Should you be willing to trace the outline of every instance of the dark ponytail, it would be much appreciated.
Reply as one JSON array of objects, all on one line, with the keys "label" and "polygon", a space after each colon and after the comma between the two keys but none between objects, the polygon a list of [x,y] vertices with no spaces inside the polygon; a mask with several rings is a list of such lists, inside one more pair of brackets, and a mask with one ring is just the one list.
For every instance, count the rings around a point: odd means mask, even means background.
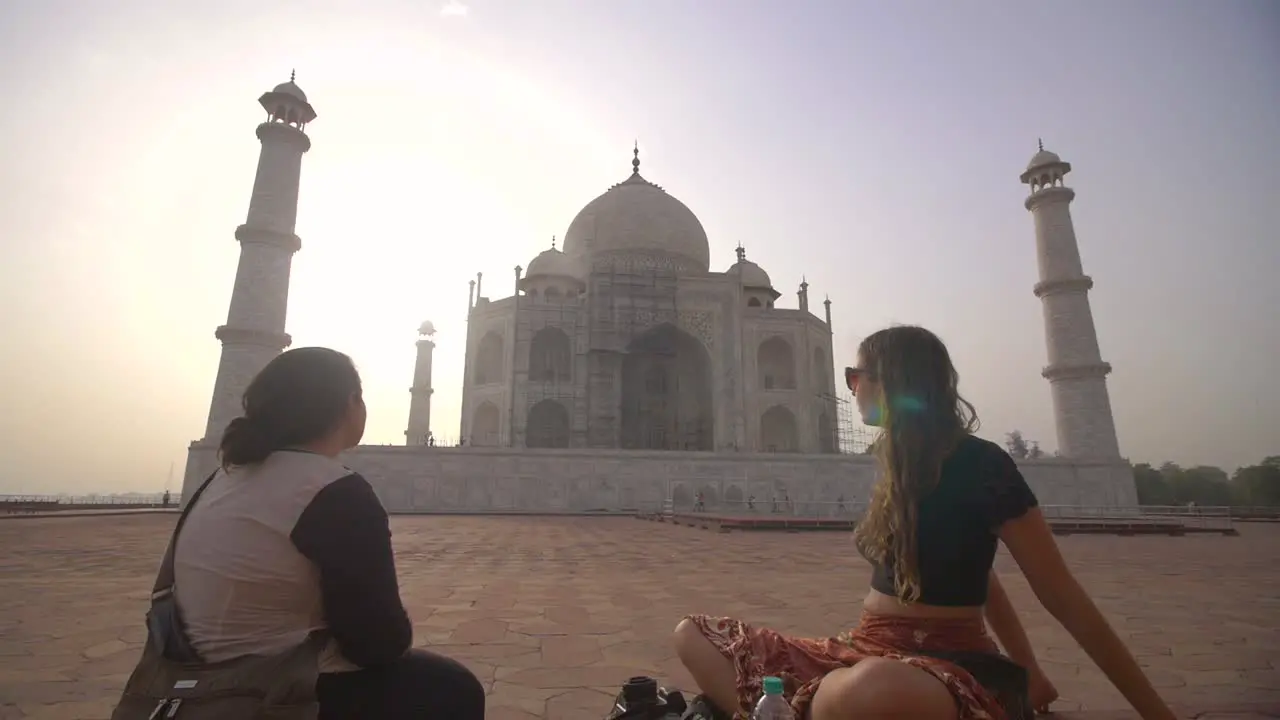
[{"label": "dark ponytail", "polygon": [[341,425],[353,398],[360,399],[361,387],[359,376],[349,356],[327,348],[314,347],[290,350],[274,358],[250,383],[243,396],[244,416],[233,419],[224,431],[219,448],[220,461],[223,468],[261,463],[278,450],[305,445],[325,437]]},{"label": "dark ponytail", "polygon": [[242,416],[234,419],[229,423],[222,437],[220,448],[221,463],[224,468],[258,463],[264,460],[277,449],[274,442],[262,428],[258,427],[247,417]]}]

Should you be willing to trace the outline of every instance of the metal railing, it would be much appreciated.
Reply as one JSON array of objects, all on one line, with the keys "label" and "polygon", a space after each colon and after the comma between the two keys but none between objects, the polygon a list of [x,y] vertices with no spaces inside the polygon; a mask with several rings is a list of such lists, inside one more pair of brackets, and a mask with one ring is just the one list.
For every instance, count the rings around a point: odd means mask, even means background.
[{"label": "metal railing", "polygon": [[[1174,526],[1189,530],[1230,532],[1233,527],[1234,508],[1226,507],[1171,506],[1116,507],[1075,505],[1042,505],[1041,510],[1053,525],[1112,525],[1140,527]],[[724,518],[769,520],[785,524],[789,519],[811,524],[815,521],[857,521],[866,510],[866,503],[833,501],[792,501],[784,497],[738,501],[712,501],[693,499],[669,500],[663,512],[670,515],[704,515]]]},{"label": "metal railing", "polygon": [[690,499],[669,500],[668,504],[671,514],[704,514],[732,517],[757,518],[763,519],[776,518],[780,520],[789,518],[808,520],[856,520],[866,511],[866,504],[852,501],[797,501],[784,497],[775,498],[713,501]]},{"label": "metal railing", "polygon": [[1232,516],[1237,520],[1249,520],[1280,521],[1280,506],[1234,506],[1230,508]]},{"label": "metal railing", "polygon": [[[165,493],[153,493],[133,495],[50,495],[26,494],[0,494],[0,514],[39,512],[54,512],[72,510],[110,509],[124,509],[131,508],[144,509],[165,507]],[[176,508],[181,504],[181,494],[170,492],[167,507]]]},{"label": "metal railing", "polygon": [[1230,531],[1233,527],[1233,508],[1225,506],[1213,506],[1209,507],[1178,505],[1174,506],[1141,506],[1133,508],[1104,507],[1075,505],[1048,505],[1041,508],[1047,518],[1060,523],[1075,522],[1096,522],[1129,523],[1135,525],[1176,525],[1184,528],[1208,531]]}]

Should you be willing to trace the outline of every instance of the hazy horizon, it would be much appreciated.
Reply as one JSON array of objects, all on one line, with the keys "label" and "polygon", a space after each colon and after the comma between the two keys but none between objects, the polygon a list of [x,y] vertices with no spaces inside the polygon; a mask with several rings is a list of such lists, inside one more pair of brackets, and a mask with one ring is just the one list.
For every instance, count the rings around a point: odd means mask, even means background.
[{"label": "hazy horizon", "polygon": [[435,322],[433,429],[439,439],[457,438],[468,281],[482,270],[486,296],[511,295],[514,272],[563,233],[580,208],[630,172],[632,141],[639,139],[643,174],[691,207],[708,231],[714,271],[731,266],[737,244],[769,273],[788,308],[805,276],[814,309],[831,296],[837,368],[849,364],[860,337],[891,322],[919,323],[943,336],[992,440],[1016,428],[1051,452],[1056,445],[1045,360],[1033,227],[1018,178],[1040,139],[1074,166],[1072,208],[1104,360],[1123,454],[1137,462],[1238,467],[1280,453],[1280,272],[1280,237],[1274,207],[1280,172],[1280,5],[1267,0],[1086,2],[1064,5],[982,1],[962,4],[841,2],[634,1],[246,2],[188,6],[145,0],[92,5],[63,0],[18,0],[0,7],[0,87],[8,110],[0,120],[0,332],[8,341],[0,369],[0,392],[9,405],[0,427],[0,493],[158,492],[174,463],[178,490],[188,443],[202,434],[220,350],[212,331],[225,321],[239,250],[232,231],[244,221],[257,160],[258,97],[295,70],[317,113],[303,167],[288,324],[295,346],[327,345],[352,355],[362,371],[370,413],[366,444],[403,444],[418,324]]}]

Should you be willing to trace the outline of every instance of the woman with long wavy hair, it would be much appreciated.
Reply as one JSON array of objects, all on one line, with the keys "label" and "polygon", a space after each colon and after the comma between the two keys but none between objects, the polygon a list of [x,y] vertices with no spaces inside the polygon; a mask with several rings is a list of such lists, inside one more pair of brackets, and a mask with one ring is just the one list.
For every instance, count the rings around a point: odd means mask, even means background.
[{"label": "woman with long wavy hair", "polygon": [[[826,639],[797,638],[735,619],[695,615],[684,618],[674,633],[677,652],[711,705],[736,717],[747,717],[766,676],[780,676],[797,716],[820,720],[870,720],[876,718],[911,718],[915,720],[1023,720],[1055,700],[1058,694],[1040,668],[1016,614],[992,568],[998,542],[1005,543],[1042,605],[1062,624],[1146,720],[1174,718],[1132,656],[1067,568],[1034,496],[1011,457],[1000,446],[972,435],[978,424],[974,407],[958,394],[958,374],[943,343],[932,333],[920,327],[894,326],[867,337],[858,348],[858,365],[845,371],[864,423],[881,429],[872,449],[880,471],[867,511],[855,532],[856,547],[874,569],[857,626]],[[1004,656],[986,630],[988,622],[1009,656]]]}]

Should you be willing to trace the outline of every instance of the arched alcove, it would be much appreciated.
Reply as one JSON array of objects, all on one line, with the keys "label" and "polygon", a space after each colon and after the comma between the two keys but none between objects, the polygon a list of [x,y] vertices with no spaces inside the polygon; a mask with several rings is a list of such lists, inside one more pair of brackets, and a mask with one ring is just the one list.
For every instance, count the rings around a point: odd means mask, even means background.
[{"label": "arched alcove", "polygon": [[503,378],[504,342],[502,336],[493,330],[483,336],[476,349],[473,368],[473,380],[475,385],[481,385],[502,382]]},{"label": "arched alcove", "polygon": [[571,368],[571,342],[567,334],[559,327],[544,327],[535,334],[531,343],[528,367],[529,382],[565,382],[570,380]]},{"label": "arched alcove", "polygon": [[765,390],[790,390],[796,387],[795,377],[796,377],[794,356],[791,344],[781,337],[773,337],[761,343],[758,350],[757,361],[761,388]]},{"label": "arched alcove", "polygon": [[730,513],[739,513],[745,510],[744,494],[740,486],[736,485],[731,485],[726,489],[725,496],[726,511]]},{"label": "arched alcove", "polygon": [[698,490],[702,495],[706,507],[714,507],[720,504],[719,492],[715,486],[708,484],[703,484],[699,486]]},{"label": "arched alcove", "polygon": [[816,392],[829,392],[833,381],[833,375],[831,370],[828,365],[826,349],[822,346],[818,346],[813,349],[812,365],[814,374],[813,385]]},{"label": "arched alcove", "polygon": [[478,406],[474,412],[471,425],[470,444],[476,446],[495,446],[499,444],[500,434],[500,427],[499,410],[492,402],[484,401]]},{"label": "arched alcove", "polygon": [[794,413],[787,407],[780,405],[775,405],[764,412],[761,417],[760,424],[760,449],[764,452],[795,452],[799,450],[797,421]]},{"label": "arched alcove", "polygon": [[693,493],[683,484],[677,484],[673,486],[671,499],[673,508],[677,510],[687,510],[693,507],[694,501]]},{"label": "arched alcove", "polygon": [[526,425],[526,448],[568,448],[570,439],[570,419],[569,412],[562,403],[551,399],[544,399],[531,407],[528,413]]}]

